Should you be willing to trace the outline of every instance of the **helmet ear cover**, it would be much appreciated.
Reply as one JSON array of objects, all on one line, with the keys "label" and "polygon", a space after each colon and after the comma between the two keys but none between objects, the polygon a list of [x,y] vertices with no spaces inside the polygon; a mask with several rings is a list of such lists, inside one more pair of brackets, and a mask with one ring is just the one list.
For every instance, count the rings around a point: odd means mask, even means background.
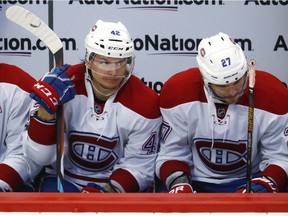
[{"label": "helmet ear cover", "polygon": [[132,57],[129,57],[127,60],[127,64],[131,64],[132,62]]},{"label": "helmet ear cover", "polygon": [[93,61],[96,55],[95,53],[91,52],[88,57],[88,62],[89,62]]},{"label": "helmet ear cover", "polygon": [[200,43],[198,49],[198,54],[196,58],[198,65],[204,81],[206,84],[210,83],[218,85],[226,85],[234,82],[242,78],[246,73],[248,68],[246,58],[242,50],[239,45],[234,42],[229,36],[221,32],[216,35],[209,38],[203,38]]}]

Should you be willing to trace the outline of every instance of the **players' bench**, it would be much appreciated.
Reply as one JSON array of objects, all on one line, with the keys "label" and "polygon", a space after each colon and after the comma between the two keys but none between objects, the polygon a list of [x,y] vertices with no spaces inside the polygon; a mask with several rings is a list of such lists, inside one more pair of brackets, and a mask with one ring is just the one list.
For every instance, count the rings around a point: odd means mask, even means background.
[{"label": "players' bench", "polygon": [[205,193],[193,194],[141,193],[116,194],[106,193],[19,193],[0,193],[0,212],[288,212],[288,193],[266,194],[245,194],[219,193],[215,194]]}]

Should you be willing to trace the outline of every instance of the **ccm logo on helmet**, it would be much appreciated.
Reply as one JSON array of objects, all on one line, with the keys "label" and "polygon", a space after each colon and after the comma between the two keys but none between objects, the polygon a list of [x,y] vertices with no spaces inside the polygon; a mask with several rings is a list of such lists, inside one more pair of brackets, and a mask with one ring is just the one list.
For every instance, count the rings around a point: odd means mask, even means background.
[{"label": "ccm logo on helmet", "polygon": [[108,49],[111,50],[120,50],[120,51],[124,50],[124,48],[118,47],[109,46]]}]

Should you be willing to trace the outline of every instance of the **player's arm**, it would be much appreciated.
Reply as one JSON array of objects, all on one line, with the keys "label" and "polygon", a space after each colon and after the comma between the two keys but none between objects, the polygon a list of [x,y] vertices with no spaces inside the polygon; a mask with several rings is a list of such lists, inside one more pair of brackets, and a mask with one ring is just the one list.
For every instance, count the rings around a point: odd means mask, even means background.
[{"label": "player's arm", "polygon": [[170,193],[176,193],[185,192],[189,193],[193,192],[193,190],[190,183],[191,179],[191,169],[192,163],[191,159],[192,157],[192,153],[187,142],[187,127],[176,119],[174,117],[175,115],[174,110],[162,110],[164,121],[162,125],[162,136],[160,144],[160,151],[157,158],[156,165],[156,173],[157,175]]},{"label": "player's arm", "polygon": [[[264,134],[259,142],[262,144],[261,149],[262,160],[260,164],[260,169],[262,171],[259,177],[252,179],[251,183],[251,192],[257,193],[258,192],[287,192],[288,182],[288,164],[287,160],[288,156],[288,145],[287,147],[288,135],[287,131],[288,125],[288,113],[281,114],[279,111],[278,115],[271,115],[266,112],[260,123],[262,132]],[[288,98],[286,88],[284,99],[286,95],[287,100],[281,101],[279,104],[277,101],[274,103],[276,107],[274,110],[281,109],[281,106],[285,106],[286,108],[282,107],[283,112],[287,112],[288,106]],[[241,187],[237,192],[245,192],[245,185]]]},{"label": "player's arm", "polygon": [[75,94],[74,84],[70,78],[72,74],[67,72],[69,66],[64,64],[61,68],[56,68],[47,74],[32,87],[32,92],[30,93],[30,97],[35,100],[38,106],[37,108],[33,107],[31,113],[29,125],[23,139],[24,154],[40,165],[48,165],[56,160],[56,123],[55,114],[58,108],[59,104],[63,104],[73,99]]},{"label": "player's arm", "polygon": [[[112,191],[125,192],[140,192],[149,190],[152,186],[154,181],[154,167],[157,155],[159,139],[160,127],[162,120],[160,113],[158,117],[148,119],[142,116],[132,113],[130,115],[135,115],[132,121],[125,121],[128,123],[121,128],[126,129],[125,134],[129,135],[126,138],[127,142],[124,148],[124,157],[120,159],[119,163],[116,164],[113,172],[109,179],[109,183],[107,187],[112,189]],[[123,120],[127,117],[123,115]]]},{"label": "player's arm", "polygon": [[[279,112],[278,115],[274,115],[270,117],[267,114],[263,120],[263,121],[267,122],[265,127],[261,125],[265,131],[264,135],[260,141],[262,144],[261,152],[262,158],[260,165],[260,169],[262,172],[259,179],[252,179],[252,183],[259,184],[263,185],[268,192],[287,192],[288,182],[288,145],[287,147],[288,135],[287,131],[288,125],[288,114],[283,114]],[[274,105],[278,108],[282,107],[283,110],[288,110],[288,96],[287,91],[285,88],[286,95],[285,93],[286,98],[285,102],[281,102]]]}]

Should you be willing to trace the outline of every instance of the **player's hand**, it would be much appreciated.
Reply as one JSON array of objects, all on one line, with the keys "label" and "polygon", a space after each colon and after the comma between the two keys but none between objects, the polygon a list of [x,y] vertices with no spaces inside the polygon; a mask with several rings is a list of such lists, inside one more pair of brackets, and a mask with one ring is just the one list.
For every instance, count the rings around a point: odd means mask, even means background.
[{"label": "player's hand", "polygon": [[192,186],[190,184],[186,183],[178,183],[180,184],[176,184],[172,186],[169,192],[170,193],[196,193],[193,190]]},{"label": "player's hand", "polygon": [[106,193],[107,191],[102,187],[94,183],[88,183],[87,186],[83,187],[81,191],[79,192],[84,193]]},{"label": "player's hand", "polygon": [[[256,178],[252,179],[251,184],[251,193],[276,193],[277,191],[277,187],[274,182],[269,179],[265,177],[260,177],[262,178]],[[236,193],[246,193],[246,184],[241,186],[237,189]]]},{"label": "player's hand", "polygon": [[68,65],[66,64],[59,68],[57,66],[55,69],[48,73],[39,81],[32,87],[32,92],[30,95],[30,97],[37,101],[41,106],[45,108],[45,110],[51,114],[54,114],[57,110],[58,106],[67,102],[71,100],[75,97],[75,92],[74,85],[69,76],[67,75],[66,70],[68,69]]}]

